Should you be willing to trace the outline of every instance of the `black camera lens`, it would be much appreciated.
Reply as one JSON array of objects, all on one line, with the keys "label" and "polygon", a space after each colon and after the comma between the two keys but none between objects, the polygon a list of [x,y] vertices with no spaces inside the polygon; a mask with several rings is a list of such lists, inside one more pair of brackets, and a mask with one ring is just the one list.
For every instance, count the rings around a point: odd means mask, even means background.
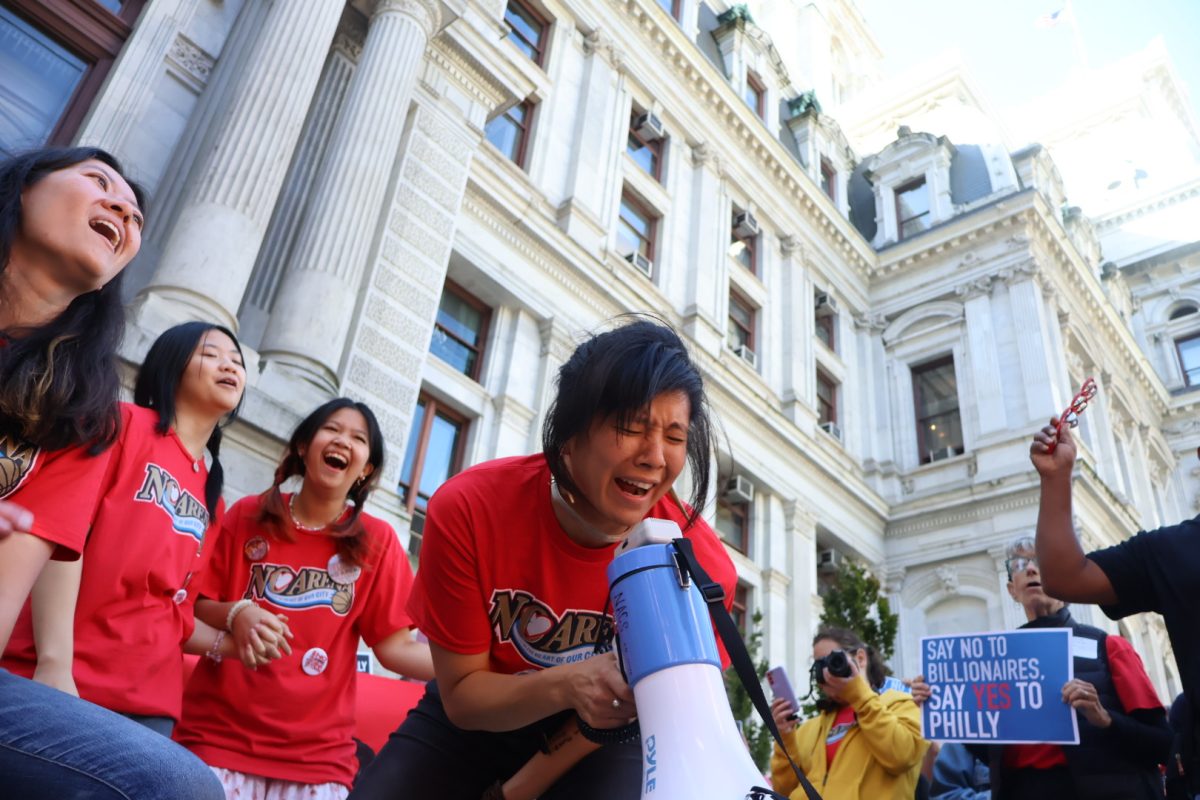
[{"label": "black camera lens", "polygon": [[845,651],[841,650],[835,650],[826,657],[827,669],[831,675],[843,678],[848,678],[852,673],[848,657]]}]

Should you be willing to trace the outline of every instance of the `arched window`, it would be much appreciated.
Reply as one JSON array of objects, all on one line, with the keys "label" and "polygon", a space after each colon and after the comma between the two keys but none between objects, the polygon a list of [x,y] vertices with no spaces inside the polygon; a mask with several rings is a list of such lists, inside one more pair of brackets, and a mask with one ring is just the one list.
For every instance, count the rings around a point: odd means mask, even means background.
[{"label": "arched window", "polygon": [[1191,315],[1196,314],[1198,309],[1196,305],[1188,303],[1180,306],[1173,310],[1169,316],[1169,320],[1176,320]]}]

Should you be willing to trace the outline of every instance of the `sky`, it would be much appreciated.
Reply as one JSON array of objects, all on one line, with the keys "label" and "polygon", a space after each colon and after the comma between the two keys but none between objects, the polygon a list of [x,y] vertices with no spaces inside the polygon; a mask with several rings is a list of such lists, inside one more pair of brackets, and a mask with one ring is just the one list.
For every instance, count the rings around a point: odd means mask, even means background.
[{"label": "sky", "polygon": [[[869,24],[885,56],[885,73],[903,70],[956,45],[969,71],[995,109],[1006,118],[1016,109],[1063,82],[1078,60],[1072,28],[1065,22],[1046,29],[1034,26],[1037,19],[1063,8],[1065,0],[853,0]],[[1088,65],[1097,68],[1145,48],[1155,36],[1162,36],[1194,113],[1200,114],[1200,0],[1071,0]],[[929,46],[935,32],[941,46]]]}]

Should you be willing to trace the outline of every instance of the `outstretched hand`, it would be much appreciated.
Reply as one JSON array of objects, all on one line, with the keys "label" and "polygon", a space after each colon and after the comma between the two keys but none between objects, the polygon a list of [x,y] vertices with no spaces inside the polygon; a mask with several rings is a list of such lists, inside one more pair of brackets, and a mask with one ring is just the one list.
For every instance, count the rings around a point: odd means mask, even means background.
[{"label": "outstretched hand", "polygon": [[1051,417],[1050,423],[1035,434],[1030,449],[1030,458],[1039,475],[1044,479],[1070,475],[1076,458],[1077,449],[1068,425],[1063,425],[1060,430],[1056,430],[1059,421],[1057,417]]}]

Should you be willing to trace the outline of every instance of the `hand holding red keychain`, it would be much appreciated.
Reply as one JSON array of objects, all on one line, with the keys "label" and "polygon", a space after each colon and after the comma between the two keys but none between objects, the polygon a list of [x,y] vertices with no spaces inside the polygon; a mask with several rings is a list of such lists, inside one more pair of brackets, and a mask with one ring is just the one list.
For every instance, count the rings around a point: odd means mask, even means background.
[{"label": "hand holding red keychain", "polygon": [[1059,417],[1055,428],[1056,438],[1047,445],[1047,453],[1053,453],[1058,443],[1057,435],[1061,433],[1064,425],[1074,429],[1079,423],[1078,417],[1086,408],[1088,404],[1097,394],[1098,388],[1093,378],[1089,377],[1085,381],[1080,390],[1074,397],[1068,406]]}]

